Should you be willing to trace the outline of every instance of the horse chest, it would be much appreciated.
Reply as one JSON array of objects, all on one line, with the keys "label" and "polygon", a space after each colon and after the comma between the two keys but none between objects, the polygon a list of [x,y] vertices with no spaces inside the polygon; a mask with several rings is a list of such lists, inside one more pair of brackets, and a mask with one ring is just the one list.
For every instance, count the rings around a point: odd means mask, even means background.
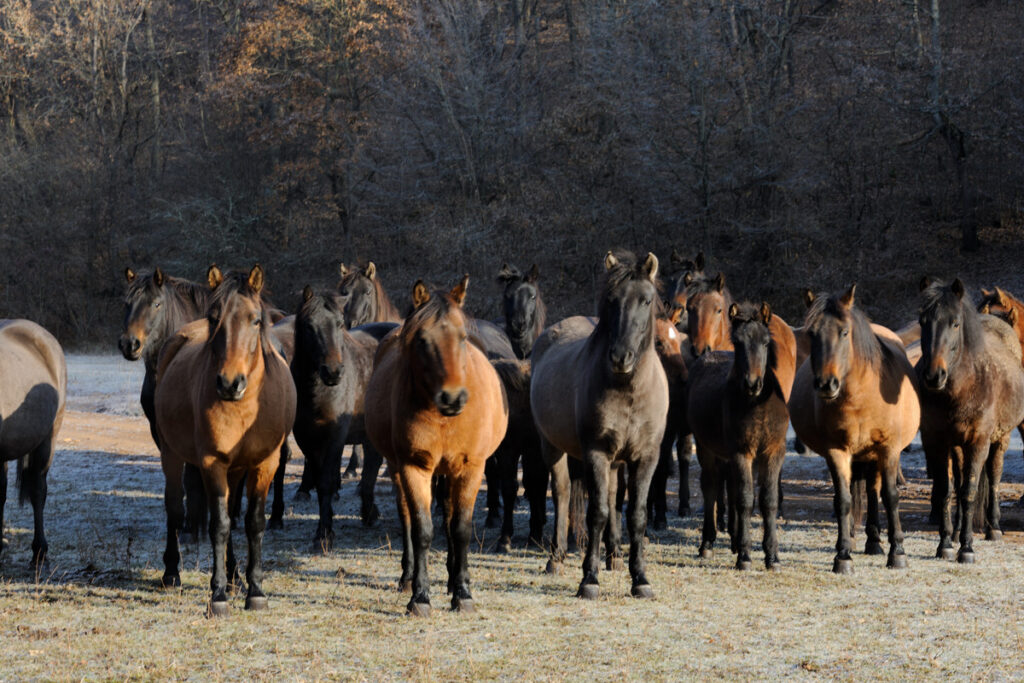
[{"label": "horse chest", "polygon": [[[664,428],[664,412],[657,414],[648,394],[641,392],[609,392],[594,404],[593,410],[581,416],[578,432],[584,452],[590,446],[594,446],[614,457],[649,450],[653,444],[660,443]],[[667,399],[664,405],[667,411]],[[661,420],[654,419],[660,415]]]}]

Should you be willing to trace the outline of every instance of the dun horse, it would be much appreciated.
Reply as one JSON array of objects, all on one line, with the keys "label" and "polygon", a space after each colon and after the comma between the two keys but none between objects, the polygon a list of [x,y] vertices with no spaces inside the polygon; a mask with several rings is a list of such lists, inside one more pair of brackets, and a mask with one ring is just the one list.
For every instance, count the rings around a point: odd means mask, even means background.
[{"label": "dun horse", "polygon": [[215,287],[204,319],[185,326],[163,348],[158,367],[155,407],[162,467],[166,478],[167,542],[163,583],[167,586],[180,586],[178,536],[183,520],[181,477],[186,462],[199,467],[210,508],[210,537],[213,550],[210,615],[227,615],[228,575],[234,584],[236,565],[230,537],[229,496],[245,476],[249,502],[245,520],[248,549],[246,609],[264,609],[268,603],[262,588],[262,539],[265,526],[265,500],[280,459],[280,450],[294,422],[296,395],[286,361],[275,351],[270,335],[270,318],[261,297],[264,283],[264,272],[258,264],[247,275],[234,273],[224,276],[213,266],[207,277]]},{"label": "dun horse", "polygon": [[1001,478],[1003,459],[1013,429],[1024,420],[1024,380],[1019,343],[1011,329],[1001,321],[977,313],[966,296],[964,285],[958,278],[948,285],[926,279],[921,281],[922,303],[920,314],[922,355],[916,367],[921,383],[921,437],[936,489],[935,499],[942,502],[942,517],[937,557],[952,559],[953,551],[951,539],[954,532],[950,513],[949,466],[952,461],[959,515],[959,563],[974,562],[972,525],[975,499],[982,468],[986,468],[988,479],[987,539],[1000,539],[998,486]]},{"label": "dun horse", "polygon": [[462,309],[468,282],[468,275],[447,294],[436,291],[432,296],[421,281],[413,288],[413,309],[401,328],[381,342],[365,398],[367,434],[386,460],[397,489],[399,511],[403,525],[402,589],[411,584],[412,596],[407,607],[409,614],[424,615],[431,613],[427,561],[433,533],[431,514],[431,483],[434,473],[447,476],[448,492],[445,508],[445,528],[448,540],[448,589],[452,596],[453,610],[472,611],[467,555],[472,533],[472,513],[487,459],[496,450],[507,429],[508,408],[499,378],[483,352],[468,340],[467,319]]},{"label": "dun horse", "polygon": [[658,261],[652,253],[638,264],[632,254],[609,252],[605,258],[606,282],[600,296],[597,326],[586,318],[573,316],[547,329],[535,343],[532,359],[531,408],[542,438],[542,452],[554,475],[553,493],[556,510],[556,524],[549,570],[556,571],[564,558],[567,543],[569,480],[567,456],[582,461],[589,502],[587,513],[588,541],[578,596],[590,599],[598,597],[599,552],[603,538],[607,546],[609,566],[617,554],[621,530],[616,507],[617,469],[624,466],[629,472],[628,526],[630,537],[629,566],[634,597],[652,597],[653,591],[647,578],[643,542],[646,524],[648,490],[657,464],[668,406],[668,384],[654,346],[655,314],[658,303],[656,285]]},{"label": "dun horse", "polygon": [[34,523],[31,566],[38,572],[45,570],[48,546],[44,531],[44,509],[47,493],[47,475],[53,459],[57,435],[62,423],[66,403],[67,385],[67,370],[63,351],[57,340],[42,327],[28,320],[12,319],[0,321],[0,376],[4,379],[0,394],[0,552],[3,548],[3,511],[7,496],[7,461],[16,459],[20,501],[30,500],[33,509]]},{"label": "dun horse", "polygon": [[[713,352],[702,355],[691,368],[687,413],[698,448],[705,500],[712,499],[719,486],[717,475],[722,465],[730,472],[730,533],[737,569],[750,569],[750,520],[754,491],[754,464],[760,481],[760,506],[763,522],[763,545],[766,568],[773,569],[778,563],[777,516],[779,481],[786,450],[786,436],[789,420],[783,386],[792,386],[794,369],[785,349],[780,350],[770,331],[772,313],[767,303],[738,305],[733,302],[728,311],[733,352]],[[710,558],[716,534],[716,525],[710,506],[706,505],[700,555]]]},{"label": "dun horse", "polygon": [[398,310],[391,301],[377,276],[375,265],[371,260],[364,269],[349,268],[342,263],[339,268],[340,280],[337,288],[347,327],[351,328],[374,322],[401,322],[402,318]]},{"label": "dun horse", "polygon": [[[818,296],[806,291],[808,311],[804,327],[810,342],[810,356],[797,371],[788,409],[797,437],[826,459],[834,484],[834,510],[839,529],[833,572],[846,574],[853,572],[852,551],[851,479],[854,465],[863,463],[868,481],[880,480],[887,517],[890,548],[887,567],[905,568],[904,536],[899,518],[897,480],[901,451],[912,441],[921,422],[915,375],[899,342],[876,334],[865,314],[854,306],[855,285],[839,296]],[[877,536],[877,504],[871,505],[873,496],[869,496],[868,553],[881,552]]]}]

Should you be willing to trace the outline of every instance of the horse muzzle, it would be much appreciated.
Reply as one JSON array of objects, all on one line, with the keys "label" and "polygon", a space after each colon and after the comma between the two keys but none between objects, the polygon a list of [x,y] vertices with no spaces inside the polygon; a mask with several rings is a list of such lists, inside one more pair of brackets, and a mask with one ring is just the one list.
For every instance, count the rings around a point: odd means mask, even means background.
[{"label": "horse muzzle", "polygon": [[756,397],[760,395],[763,389],[763,377],[746,377],[744,380],[744,387],[748,396],[751,397]]},{"label": "horse muzzle", "polygon": [[934,368],[923,372],[921,378],[922,383],[928,390],[935,391],[942,391],[945,387],[948,381],[948,371],[944,368]]},{"label": "horse muzzle", "polygon": [[216,386],[218,395],[222,400],[229,401],[235,401],[239,400],[244,396],[247,386],[247,380],[245,374],[240,374],[229,381],[227,377],[222,374],[218,374],[216,380]]},{"label": "horse muzzle", "polygon": [[341,366],[329,366],[324,364],[319,367],[319,374],[322,382],[328,386],[336,386],[341,382],[342,370]]},{"label": "horse muzzle", "polygon": [[627,375],[633,372],[636,362],[636,355],[631,349],[621,353],[613,351],[609,353],[609,360],[612,371],[616,374]]},{"label": "horse muzzle", "polygon": [[464,387],[457,391],[451,392],[443,389],[439,391],[435,398],[435,402],[442,415],[446,417],[453,417],[460,414],[468,401],[468,392]]},{"label": "horse muzzle", "polygon": [[130,336],[122,335],[118,342],[118,347],[125,359],[132,361],[138,360],[141,356],[142,350],[142,343],[140,339],[134,335]]},{"label": "horse muzzle", "polygon": [[841,389],[841,384],[838,378],[834,376],[830,376],[826,378],[815,377],[814,382],[814,387],[821,398],[827,401],[837,398]]}]

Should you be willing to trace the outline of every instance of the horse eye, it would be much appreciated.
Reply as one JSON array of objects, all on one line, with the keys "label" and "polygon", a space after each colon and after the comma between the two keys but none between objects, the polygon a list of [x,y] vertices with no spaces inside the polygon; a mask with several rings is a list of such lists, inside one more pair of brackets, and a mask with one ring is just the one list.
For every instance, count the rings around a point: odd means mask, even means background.
[{"label": "horse eye", "polygon": [[660,340],[656,340],[655,344],[655,348],[659,350],[663,349],[663,342]]},{"label": "horse eye", "polygon": [[842,328],[841,335],[843,337],[847,337],[849,334],[849,330],[848,328],[844,328],[843,330]]},{"label": "horse eye", "polygon": [[717,308],[716,310],[716,314],[720,314],[722,313],[722,309],[721,308]]},{"label": "horse eye", "polygon": [[535,300],[536,298],[536,294],[531,294],[530,296],[530,300]]},{"label": "horse eye", "polygon": [[339,291],[340,296],[346,297],[350,294],[349,293],[347,288],[344,288]]},{"label": "horse eye", "polygon": [[652,299],[648,298],[643,301],[643,305],[646,306],[650,306],[651,302],[651,300]]},{"label": "horse eye", "polygon": [[158,309],[162,306],[162,302],[161,301],[157,301],[154,305],[154,309]]},{"label": "horse eye", "polygon": [[253,321],[253,325],[257,327],[259,327],[262,323],[262,318],[255,318]]},{"label": "horse eye", "polygon": [[961,322],[958,321],[954,322],[953,327],[954,329],[958,329],[960,327],[960,323]]}]

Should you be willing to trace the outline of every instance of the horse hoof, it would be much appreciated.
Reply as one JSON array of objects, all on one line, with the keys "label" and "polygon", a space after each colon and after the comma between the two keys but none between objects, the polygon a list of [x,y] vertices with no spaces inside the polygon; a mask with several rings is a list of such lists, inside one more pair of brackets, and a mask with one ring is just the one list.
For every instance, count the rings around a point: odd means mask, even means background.
[{"label": "horse hoof", "polygon": [[687,517],[691,514],[691,510],[689,506],[685,507],[680,507],[678,510],[678,516],[683,518]]},{"label": "horse hoof", "polygon": [[879,541],[868,541],[865,546],[865,551],[864,551],[866,555],[880,555],[884,554],[884,549]]},{"label": "horse hoof", "polygon": [[268,608],[268,600],[266,596],[247,596],[245,603],[245,609],[254,611],[265,610]]},{"label": "horse hoof", "polygon": [[713,550],[710,548],[706,548],[702,547],[699,551],[699,558],[705,560],[713,558]]},{"label": "horse hoof", "polygon": [[501,518],[496,515],[488,515],[485,521],[485,528],[498,528],[501,524]]},{"label": "horse hoof", "polygon": [[833,566],[832,573],[843,575],[848,575],[853,574],[853,561],[849,558],[835,558]]},{"label": "horse hoof", "polygon": [[975,563],[975,552],[968,550],[967,551],[961,550],[957,556],[957,562],[961,564],[971,564]]},{"label": "horse hoof", "polygon": [[562,563],[549,559],[549,560],[545,568],[545,573],[552,575],[560,575],[562,571]]},{"label": "horse hoof", "polygon": [[737,559],[736,565],[736,569],[743,571],[750,570],[752,567],[752,561],[749,559]]},{"label": "horse hoof", "polygon": [[776,561],[766,561],[765,566],[767,571],[773,572],[777,572],[781,571],[781,565]]},{"label": "horse hoof", "polygon": [[502,536],[498,541],[494,548],[494,552],[497,554],[507,554],[512,552],[512,542],[510,538],[506,536]]},{"label": "horse hoof", "polygon": [[431,615],[432,609],[430,604],[413,601],[411,601],[407,607],[407,615],[417,617],[428,617]]},{"label": "horse hoof", "polygon": [[667,519],[662,516],[658,516],[652,521],[651,528],[655,531],[661,531],[667,529]]},{"label": "horse hoof", "polygon": [[615,556],[607,558],[606,563],[606,569],[609,571],[619,571],[623,570],[624,566],[623,558],[620,556]]},{"label": "horse hoof", "polygon": [[463,614],[471,614],[475,612],[475,606],[473,598],[461,598],[455,597],[452,601],[452,611],[453,611]]},{"label": "horse hoof", "polygon": [[224,601],[213,601],[209,603],[207,614],[208,617],[225,617],[229,615],[230,609],[228,602]]},{"label": "horse hoof", "polygon": [[956,555],[954,548],[950,547],[941,547],[937,550],[936,557],[944,560],[951,561],[955,559]]},{"label": "horse hoof", "polygon": [[166,589],[177,588],[181,587],[181,580],[179,575],[175,574],[174,575],[166,574],[162,578],[161,583],[161,587]]},{"label": "horse hoof", "polygon": [[591,583],[584,583],[580,585],[577,593],[577,597],[587,600],[596,600],[599,596],[599,585]]},{"label": "horse hoof", "polygon": [[278,518],[271,517],[268,521],[267,528],[271,530],[279,530],[284,528],[282,519]]},{"label": "horse hoof", "polygon": [[300,489],[296,491],[293,499],[296,501],[311,501],[311,492]]},{"label": "horse hoof", "polygon": [[985,540],[992,541],[1001,541],[1003,536],[1001,530],[997,529],[990,529],[986,531]]},{"label": "horse hoof", "polygon": [[907,557],[905,553],[898,553],[889,557],[886,566],[891,569],[903,569],[907,568]]},{"label": "horse hoof", "polygon": [[644,599],[652,599],[654,596],[654,591],[650,584],[644,583],[646,584],[638,584],[631,587],[631,596],[635,598]]},{"label": "horse hoof", "polygon": [[380,516],[379,510],[375,503],[368,509],[370,510],[361,511],[361,518],[362,524],[366,527],[371,527],[379,520]]}]

